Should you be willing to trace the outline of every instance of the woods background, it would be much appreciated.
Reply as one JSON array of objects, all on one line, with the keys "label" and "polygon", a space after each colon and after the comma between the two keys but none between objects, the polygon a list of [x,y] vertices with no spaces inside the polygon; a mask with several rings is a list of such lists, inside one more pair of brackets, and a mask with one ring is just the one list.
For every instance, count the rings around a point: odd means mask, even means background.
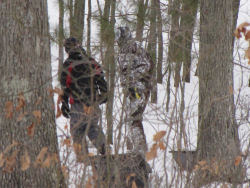
[{"label": "woods background", "polygon": [[[0,113],[0,187],[94,187],[96,178],[91,167],[76,162],[69,130],[69,121],[61,116],[59,106],[60,86],[58,80],[58,73],[65,58],[62,41],[69,36],[75,36],[81,41],[88,54],[95,58],[104,68],[109,89],[109,99],[107,104],[102,107],[103,115],[101,125],[106,133],[108,143],[112,143],[112,154],[126,153],[129,144],[125,123],[127,116],[124,106],[125,100],[120,84],[116,63],[118,50],[114,39],[116,26],[129,26],[134,37],[143,44],[155,62],[154,81],[150,102],[144,114],[144,127],[149,150],[146,157],[152,169],[149,179],[149,187],[250,187],[250,181],[250,130],[249,61],[250,57],[248,29],[248,24],[239,25],[245,22],[250,22],[250,3],[246,0],[223,0],[219,1],[193,0],[171,0],[167,1],[153,0],[124,1],[106,0],[56,0],[52,1],[40,0],[28,1],[14,0],[10,2],[4,1],[0,3],[0,37]],[[175,152],[190,154],[194,162],[188,170],[181,164],[177,165]],[[237,28],[242,37],[236,38],[233,33]],[[96,152],[93,146],[90,151],[94,156]]]}]

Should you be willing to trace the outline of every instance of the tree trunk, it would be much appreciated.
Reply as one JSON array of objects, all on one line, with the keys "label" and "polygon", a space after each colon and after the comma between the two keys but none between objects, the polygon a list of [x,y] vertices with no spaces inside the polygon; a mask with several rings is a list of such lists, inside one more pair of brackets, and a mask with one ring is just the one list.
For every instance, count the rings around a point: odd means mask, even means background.
[{"label": "tree trunk", "polygon": [[71,35],[72,36],[76,38],[82,43],[83,41],[84,22],[85,16],[85,0],[75,0],[73,11],[73,18],[71,19],[72,23],[72,30],[70,31]]},{"label": "tree trunk", "polygon": [[91,23],[92,11],[91,0],[88,0],[88,11],[87,26],[87,53],[90,57],[91,55],[91,49],[90,45],[91,41]]},{"label": "tree trunk", "polygon": [[[59,66],[58,65],[59,71],[59,72],[61,71],[64,59],[64,50],[63,46],[64,34],[64,0],[59,0],[59,25],[58,38],[59,36],[58,40],[59,56],[58,60]],[[59,79],[60,81],[60,78]]]},{"label": "tree trunk", "polygon": [[[146,12],[147,4],[144,4],[144,0],[139,0],[138,3],[137,19],[136,30],[136,40],[141,42],[143,38],[143,32],[145,17]],[[148,0],[147,1],[148,3]]]},{"label": "tree trunk", "polygon": [[182,32],[181,37],[182,37],[182,41],[180,45],[182,46],[182,53],[183,71],[183,80],[186,82],[190,82],[190,75],[191,61],[193,37],[194,28],[195,24],[197,11],[198,5],[198,0],[184,0],[182,4],[182,6],[180,30]]},{"label": "tree trunk", "polygon": [[200,33],[200,43],[199,66],[198,70],[199,78],[199,114],[198,137],[198,143],[197,147],[198,159],[207,165],[205,167],[199,169],[195,181],[196,186],[198,186],[215,181],[240,182],[242,177],[241,169],[241,165],[235,163],[236,158],[240,156],[240,146],[237,126],[235,122],[234,111],[233,91],[232,36],[233,19],[232,15],[232,0],[211,1],[201,0]]},{"label": "tree trunk", "polygon": [[163,42],[162,25],[162,18],[161,11],[160,0],[156,0],[156,4],[157,20],[157,31],[158,45],[158,49],[157,66],[157,83],[163,84],[162,83],[163,79],[162,70],[163,51]]},{"label": "tree trunk", "polygon": [[[151,56],[154,63],[156,64],[156,45],[157,41],[156,24],[156,2],[155,0],[151,0],[150,18],[150,24],[148,42],[148,46],[147,50],[148,52]],[[153,84],[151,95],[151,102],[153,103],[157,103],[157,70],[156,66],[154,66],[153,75]]]},{"label": "tree trunk", "polygon": [[53,105],[53,97],[50,98],[48,88],[52,87],[51,80],[50,47],[47,8],[47,0],[34,0],[30,1],[13,0],[0,2],[1,22],[0,31],[0,60],[1,58],[0,78],[1,82],[0,87],[0,136],[0,164],[1,168],[0,173],[0,187],[36,187],[40,188],[49,187],[65,187],[64,181],[59,161],[54,110]]}]

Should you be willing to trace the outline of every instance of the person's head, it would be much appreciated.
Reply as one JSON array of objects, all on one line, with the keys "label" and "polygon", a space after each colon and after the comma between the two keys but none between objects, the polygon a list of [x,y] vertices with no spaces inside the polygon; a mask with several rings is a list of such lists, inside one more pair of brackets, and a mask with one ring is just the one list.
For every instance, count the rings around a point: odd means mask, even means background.
[{"label": "person's head", "polygon": [[119,27],[115,30],[117,30],[115,34],[115,39],[120,47],[121,44],[122,46],[122,44],[127,42],[127,41],[132,39],[132,35],[130,31],[129,27],[125,26],[123,27]]},{"label": "person's head", "polygon": [[68,56],[75,54],[77,54],[86,55],[86,51],[85,50],[81,45],[79,41],[76,38],[72,37],[71,37],[66,39],[65,38],[64,43],[65,51],[70,55]]},{"label": "person's head", "polygon": [[75,38],[73,37],[69,37],[71,38],[68,38],[64,40],[64,45],[63,43],[66,52],[69,54],[69,52],[73,51],[73,50],[77,49],[81,46],[79,41]]}]

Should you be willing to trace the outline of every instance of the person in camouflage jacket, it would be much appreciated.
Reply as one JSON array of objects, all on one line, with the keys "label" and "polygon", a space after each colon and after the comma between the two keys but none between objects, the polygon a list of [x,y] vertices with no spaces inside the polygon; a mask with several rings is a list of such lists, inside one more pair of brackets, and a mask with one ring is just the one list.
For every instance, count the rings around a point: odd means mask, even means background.
[{"label": "person in camouflage jacket", "polygon": [[63,92],[62,99],[62,103],[61,110],[63,114],[66,118],[70,118],[70,131],[73,139],[74,145],[74,149],[77,156],[78,161],[81,161],[82,155],[87,152],[85,136],[87,134],[89,138],[97,149],[100,154],[105,154],[105,137],[103,132],[98,123],[101,115],[101,111],[98,105],[105,103],[107,100],[107,84],[104,78],[104,74],[102,69],[100,65],[92,58],[87,56],[86,52],[81,46],[77,39],[72,37],[65,40],[64,44],[65,50],[68,53],[68,57],[63,64],[63,67],[60,76],[60,81]]},{"label": "person in camouflage jacket", "polygon": [[123,86],[125,95],[127,96],[128,103],[127,110],[129,114],[128,127],[130,140],[133,146],[133,151],[138,151],[145,154],[147,147],[142,121],[143,121],[143,113],[145,109],[149,99],[151,87],[151,77],[154,64],[149,54],[141,47],[140,43],[134,40],[128,27],[118,27],[116,34],[116,40],[118,44],[119,48],[118,57],[118,61],[120,76],[121,85]]}]

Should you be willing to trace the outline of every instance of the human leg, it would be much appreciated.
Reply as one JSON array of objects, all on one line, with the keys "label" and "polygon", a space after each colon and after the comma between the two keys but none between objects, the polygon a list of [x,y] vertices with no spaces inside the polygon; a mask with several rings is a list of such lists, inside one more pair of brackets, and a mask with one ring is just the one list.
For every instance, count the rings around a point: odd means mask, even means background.
[{"label": "human leg", "polygon": [[87,133],[89,138],[93,144],[97,149],[99,153],[104,154],[105,154],[105,136],[102,129],[101,128],[98,124],[101,116],[101,111],[99,107],[97,106],[95,106],[93,111],[92,112],[89,116],[88,122],[89,122],[87,129]]},{"label": "human leg", "polygon": [[86,134],[87,122],[87,118],[83,110],[83,104],[77,103],[71,105],[70,122],[70,130],[73,141],[73,146],[75,154],[76,154],[77,160],[79,162],[83,161],[86,156],[88,153],[88,148],[86,138]]}]

